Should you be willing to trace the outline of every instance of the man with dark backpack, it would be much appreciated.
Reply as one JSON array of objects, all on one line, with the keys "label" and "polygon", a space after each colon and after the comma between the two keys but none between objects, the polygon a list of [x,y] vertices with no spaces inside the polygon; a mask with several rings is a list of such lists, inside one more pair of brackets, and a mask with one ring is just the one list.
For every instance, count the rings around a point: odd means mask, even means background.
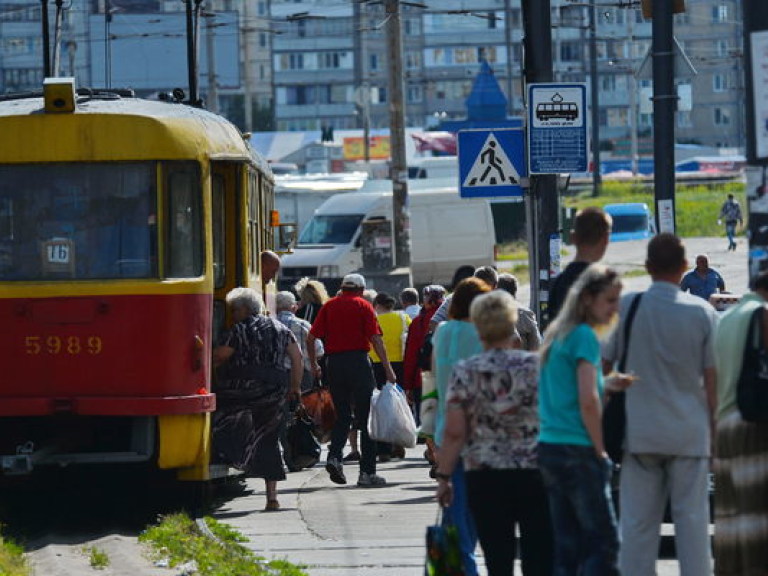
[{"label": "man with dark backpack", "polygon": [[[764,574],[768,563],[768,478],[766,464],[768,460],[768,407],[764,401],[765,375],[760,368],[760,354],[765,352],[768,333],[768,272],[763,272],[753,282],[753,292],[744,295],[740,303],[727,311],[720,320],[715,335],[718,388],[717,448],[715,463],[715,519],[716,531],[714,545],[716,574]],[[752,396],[749,405],[744,405],[746,398]],[[750,362],[749,353],[759,362]],[[758,387],[749,393],[748,387]]]}]

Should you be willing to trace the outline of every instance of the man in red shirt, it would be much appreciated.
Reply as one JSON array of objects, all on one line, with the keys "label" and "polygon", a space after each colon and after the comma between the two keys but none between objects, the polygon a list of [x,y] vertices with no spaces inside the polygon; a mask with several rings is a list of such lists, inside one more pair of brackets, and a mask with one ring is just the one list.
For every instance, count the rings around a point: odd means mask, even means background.
[{"label": "man in red shirt", "polygon": [[388,381],[395,382],[396,377],[388,360],[379,325],[372,305],[361,297],[365,287],[365,278],[358,274],[349,274],[343,278],[340,295],[328,301],[321,309],[313,324],[307,339],[307,349],[311,365],[317,377],[322,373],[315,354],[315,339],[322,339],[325,348],[326,368],[325,379],[329,386],[337,414],[337,420],[332,433],[326,468],[333,483],[346,484],[342,461],[342,453],[352,422],[352,405],[361,433],[361,455],[358,486],[365,487],[384,485],[386,480],[376,474],[376,442],[369,437],[367,426],[371,396],[375,386],[375,380],[368,354],[371,345],[380,358]]}]

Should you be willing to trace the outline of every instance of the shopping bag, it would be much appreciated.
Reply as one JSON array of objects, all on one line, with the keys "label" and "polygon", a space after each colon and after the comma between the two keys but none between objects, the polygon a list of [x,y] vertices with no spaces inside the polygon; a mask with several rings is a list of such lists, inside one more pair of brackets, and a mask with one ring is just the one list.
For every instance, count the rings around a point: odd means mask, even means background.
[{"label": "shopping bag", "polygon": [[427,550],[425,568],[425,576],[464,576],[465,573],[461,555],[458,530],[447,514],[440,522],[440,510],[435,525],[427,526],[426,539],[426,546]]},{"label": "shopping bag", "polygon": [[420,426],[417,433],[421,437],[433,437],[435,432],[435,426],[438,402],[437,393],[434,383],[434,377],[432,371],[422,371],[422,395],[420,407]]},{"label": "shopping bag", "polygon": [[322,443],[327,443],[330,439],[332,430],[336,421],[336,414],[330,391],[327,387],[321,386],[316,387],[303,393],[301,397],[301,402],[305,409],[313,425],[313,432],[318,441]]},{"label": "shopping bag", "polygon": [[394,384],[387,382],[380,391],[374,390],[371,400],[371,405],[368,422],[368,429],[370,437],[375,440],[400,446],[411,448],[415,447],[417,430],[415,421],[406,397],[402,390]]},{"label": "shopping bag", "polygon": [[319,460],[321,452],[321,447],[313,433],[314,426],[309,416],[304,408],[300,405],[297,409],[288,425],[287,435],[287,439],[290,451],[291,461],[292,466],[298,469],[308,468],[314,466]]}]

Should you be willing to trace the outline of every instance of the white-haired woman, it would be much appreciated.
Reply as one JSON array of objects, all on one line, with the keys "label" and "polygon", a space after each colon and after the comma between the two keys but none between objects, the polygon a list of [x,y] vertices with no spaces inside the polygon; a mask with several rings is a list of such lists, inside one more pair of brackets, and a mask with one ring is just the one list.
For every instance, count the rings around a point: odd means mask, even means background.
[{"label": "white-haired woman", "polygon": [[226,301],[235,324],[222,338],[220,344],[213,352],[214,366],[221,366],[216,387],[217,409],[213,418],[213,452],[219,460],[245,472],[248,477],[264,478],[266,485],[267,511],[279,510],[276,482],[286,478],[278,444],[279,433],[284,419],[284,405],[288,397],[298,399],[303,371],[302,355],[293,333],[279,321],[261,314],[264,307],[261,297],[251,288],[235,288],[227,294]]},{"label": "white-haired woman", "polygon": [[534,354],[514,349],[517,306],[511,295],[503,291],[494,291],[475,297],[470,306],[470,317],[482,342],[484,352],[458,363],[453,371],[446,398],[447,413],[438,469],[438,497],[442,505],[450,504],[453,494],[451,475],[461,453],[465,467],[468,501],[484,554],[489,576],[508,576],[513,573],[516,546],[515,527],[519,525],[521,540],[520,552],[523,574],[549,576],[552,572],[552,538],[547,497],[537,463],[538,415],[538,357]]},{"label": "white-haired woman", "polygon": [[619,576],[617,563],[619,544],[615,516],[609,489],[612,464],[605,450],[601,422],[604,391],[624,389],[631,383],[630,379],[615,377],[604,382],[601,367],[601,351],[599,336],[608,332],[617,315],[622,281],[615,270],[599,264],[591,264],[570,289],[560,312],[545,332],[541,353],[541,366],[539,396],[540,429],[539,442],[539,464],[548,494],[554,531],[555,555],[555,574],[582,574],[586,576]]}]

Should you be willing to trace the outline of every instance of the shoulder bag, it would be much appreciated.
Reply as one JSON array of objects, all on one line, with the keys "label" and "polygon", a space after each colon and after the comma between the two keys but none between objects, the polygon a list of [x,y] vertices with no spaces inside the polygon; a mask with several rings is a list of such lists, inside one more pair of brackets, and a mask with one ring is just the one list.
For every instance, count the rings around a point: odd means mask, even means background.
[{"label": "shoulder bag", "polygon": [[[622,391],[613,393],[605,406],[602,417],[603,439],[606,451],[614,463],[620,463],[623,456],[623,449],[626,430],[626,393]],[[618,367],[618,372],[623,372],[626,367],[632,325],[638,307],[643,295],[642,293],[634,297],[631,303],[624,326],[623,348]]]},{"label": "shoulder bag", "polygon": [[763,332],[763,323],[765,308],[762,304],[752,315],[749,326],[744,350],[742,367],[737,384],[737,405],[743,420],[750,422],[768,422],[768,351],[766,351]]}]

